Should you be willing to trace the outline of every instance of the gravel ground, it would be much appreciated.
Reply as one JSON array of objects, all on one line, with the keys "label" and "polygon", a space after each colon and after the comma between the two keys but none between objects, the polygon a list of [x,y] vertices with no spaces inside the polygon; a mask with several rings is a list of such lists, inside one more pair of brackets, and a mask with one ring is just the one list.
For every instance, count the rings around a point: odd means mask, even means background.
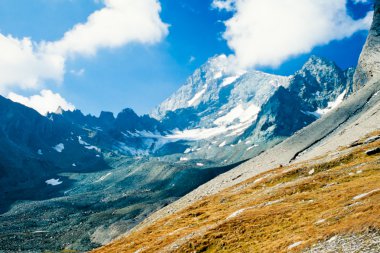
[{"label": "gravel ground", "polygon": [[372,230],[361,234],[357,234],[341,235],[332,237],[325,241],[317,243],[317,244],[303,251],[305,253],[334,253],[338,252],[351,253],[376,253],[380,252],[380,231]]}]

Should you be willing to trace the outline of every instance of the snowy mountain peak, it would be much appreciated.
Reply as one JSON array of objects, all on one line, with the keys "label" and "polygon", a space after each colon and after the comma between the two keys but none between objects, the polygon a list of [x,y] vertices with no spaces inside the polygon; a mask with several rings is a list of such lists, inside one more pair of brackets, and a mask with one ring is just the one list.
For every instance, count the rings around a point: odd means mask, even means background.
[{"label": "snowy mountain peak", "polygon": [[307,61],[299,72],[309,72],[313,74],[313,75],[324,74],[327,72],[331,72],[335,71],[340,68],[333,62],[324,58],[313,55]]},{"label": "snowy mountain peak", "polygon": [[62,107],[60,105],[54,113],[56,114],[60,114],[59,115],[63,114],[64,111]]},{"label": "snowy mountain peak", "polygon": [[[228,57],[224,55],[220,55],[211,58],[191,75],[182,87],[170,97],[161,104],[152,112],[151,116],[157,119],[163,119],[168,112],[192,107],[196,108],[203,104],[207,104],[211,103],[215,104],[222,103],[222,105],[227,102],[226,99],[229,95],[238,96],[244,100],[254,97],[260,87],[264,82],[277,89],[281,85],[288,85],[288,78],[272,75],[257,71],[230,70]],[[238,102],[234,100],[234,103]]]}]

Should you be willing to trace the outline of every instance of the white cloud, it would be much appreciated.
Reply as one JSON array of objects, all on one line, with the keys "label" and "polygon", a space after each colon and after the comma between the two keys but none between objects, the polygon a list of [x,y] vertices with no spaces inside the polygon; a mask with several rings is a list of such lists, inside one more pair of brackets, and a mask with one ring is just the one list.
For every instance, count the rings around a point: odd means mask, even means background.
[{"label": "white cloud", "polygon": [[29,38],[26,38],[19,40],[11,36],[5,36],[0,33],[0,48],[1,52],[0,57],[0,93],[3,94],[7,93],[11,87],[16,86],[25,89],[38,87],[44,82],[48,80],[52,80],[58,83],[60,83],[62,79],[62,74],[64,71],[64,58],[58,55],[44,53],[39,50],[38,45],[34,44]]},{"label": "white cloud", "polygon": [[24,105],[34,109],[42,115],[45,115],[50,112],[56,112],[59,107],[66,111],[72,111],[76,108],[74,105],[68,102],[58,93],[54,93],[50,90],[42,90],[39,95],[34,95],[30,97],[25,97],[12,92],[8,94],[8,98],[13,101]]},{"label": "white cloud", "polygon": [[259,66],[271,66],[276,67],[292,56],[310,52],[315,46],[324,45],[334,40],[338,40],[352,36],[356,31],[368,29],[372,20],[372,12],[367,14],[365,18],[358,20],[353,20],[347,13],[346,4],[346,0],[271,0],[233,0],[232,2],[228,0],[214,0],[213,6],[224,9],[229,9],[222,6],[222,1],[233,8],[233,17],[225,22],[226,30],[223,36],[227,41],[228,45],[234,52],[234,56],[230,57],[235,65],[245,68]]},{"label": "white cloud", "polygon": [[236,0],[214,0],[212,4],[212,6],[213,8],[222,10],[231,11],[236,7],[234,7],[235,1]]},{"label": "white cloud", "polygon": [[119,47],[132,42],[153,44],[160,41],[168,34],[168,25],[162,22],[159,15],[161,7],[157,0],[104,0],[105,8],[95,12],[89,16],[86,23],[82,24],[78,24],[69,31],[65,33],[64,37],[60,41],[49,43],[45,45],[47,51],[57,53],[61,55],[93,55],[101,48],[110,48]]},{"label": "white cloud", "polygon": [[159,15],[161,10],[160,3],[156,0],[103,0],[105,7],[91,14],[85,23],[76,25],[70,30],[66,32],[61,40],[50,42],[43,41],[38,43],[33,41],[29,38],[18,39],[11,36],[12,35],[5,36],[0,33],[0,94],[6,94],[15,87],[23,89],[34,89],[41,88],[46,81],[52,81],[56,83],[61,83],[65,73],[65,62],[68,57],[74,57],[78,55],[94,55],[100,49],[121,47],[129,43],[137,43],[152,44],[161,41],[168,33],[168,25],[162,22]]},{"label": "white cloud", "polygon": [[79,77],[84,75],[85,73],[85,69],[82,68],[77,70],[74,69],[70,70],[70,73],[75,76]]},{"label": "white cloud", "polygon": [[367,3],[370,1],[368,0],[353,0],[355,4],[362,3]]}]

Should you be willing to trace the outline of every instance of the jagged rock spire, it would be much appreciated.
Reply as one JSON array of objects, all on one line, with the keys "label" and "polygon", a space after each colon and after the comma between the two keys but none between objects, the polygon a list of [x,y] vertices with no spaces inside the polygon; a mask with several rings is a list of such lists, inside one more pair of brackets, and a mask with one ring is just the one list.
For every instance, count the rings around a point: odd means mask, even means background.
[{"label": "jagged rock spire", "polygon": [[366,84],[370,80],[374,77],[380,75],[380,0],[375,0],[374,15],[373,21],[367,40],[365,44],[362,52],[360,56],[359,61],[354,77],[354,91],[358,90]]}]

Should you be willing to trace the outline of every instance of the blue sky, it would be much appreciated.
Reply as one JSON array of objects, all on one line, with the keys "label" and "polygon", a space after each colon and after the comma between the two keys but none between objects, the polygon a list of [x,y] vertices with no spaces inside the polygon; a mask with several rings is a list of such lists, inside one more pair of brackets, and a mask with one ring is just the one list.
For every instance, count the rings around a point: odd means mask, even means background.
[{"label": "blue sky", "polygon": [[[169,25],[167,34],[156,43],[141,43],[131,42],[121,46],[100,48],[94,55],[81,55],[73,57],[67,57],[65,65],[65,73],[62,82],[58,85],[53,80],[47,80],[36,88],[27,88],[15,85],[10,90],[23,96],[30,96],[38,93],[40,88],[49,89],[59,94],[84,112],[98,115],[101,110],[111,111],[116,113],[127,107],[133,108],[138,114],[148,113],[157,105],[181,86],[192,72],[209,58],[217,54],[233,54],[235,50],[228,46],[228,41],[222,37],[226,27],[223,21],[233,18],[234,12],[212,8],[212,0],[160,0],[162,8],[160,15],[162,22]],[[95,11],[104,8],[103,1],[87,0],[0,0],[0,33],[5,36],[10,34],[15,38],[29,37],[32,41],[38,43],[42,41],[57,41],[76,24],[86,22],[88,17]],[[258,69],[277,74],[288,75],[299,69],[312,53],[334,60],[340,67],[345,68],[356,65],[362,47],[366,37],[367,31],[360,31],[347,38],[332,41],[312,48],[310,52],[289,56],[277,66],[257,66]],[[350,0],[347,4],[349,15],[355,19],[362,19],[372,7],[370,2],[355,4]]]}]

